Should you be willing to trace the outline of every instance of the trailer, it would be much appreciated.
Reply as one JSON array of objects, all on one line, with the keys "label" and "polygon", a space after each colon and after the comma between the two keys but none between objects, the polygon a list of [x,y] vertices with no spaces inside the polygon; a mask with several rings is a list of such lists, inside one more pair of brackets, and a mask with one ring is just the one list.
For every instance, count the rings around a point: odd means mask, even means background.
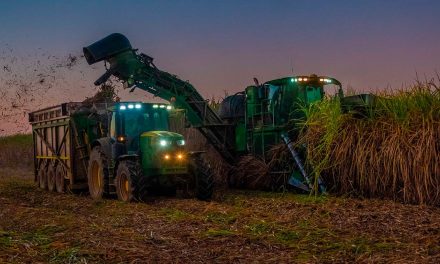
[{"label": "trailer", "polygon": [[[93,125],[92,119],[87,119],[87,112],[83,111],[88,107],[86,104],[75,102],[69,102],[35,111],[29,114],[29,121],[32,126],[34,157],[34,178],[40,188],[61,192],[87,189],[87,163],[89,148],[86,143],[90,140],[87,132]],[[112,106],[108,104],[95,104],[95,106],[104,109]],[[76,119],[83,122],[73,122]],[[96,132],[91,134],[96,136]]]}]

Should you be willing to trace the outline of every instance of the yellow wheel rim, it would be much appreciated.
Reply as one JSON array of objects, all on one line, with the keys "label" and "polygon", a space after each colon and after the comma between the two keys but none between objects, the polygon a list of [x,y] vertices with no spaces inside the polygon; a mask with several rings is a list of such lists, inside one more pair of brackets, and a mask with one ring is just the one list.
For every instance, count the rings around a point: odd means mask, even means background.
[{"label": "yellow wheel rim", "polygon": [[102,186],[102,180],[101,173],[102,173],[98,162],[96,161],[94,161],[92,165],[92,180],[93,190],[94,194],[97,194]]},{"label": "yellow wheel rim", "polygon": [[119,177],[119,182],[120,196],[123,201],[128,201],[130,198],[130,184],[127,176],[125,173],[121,173]]}]

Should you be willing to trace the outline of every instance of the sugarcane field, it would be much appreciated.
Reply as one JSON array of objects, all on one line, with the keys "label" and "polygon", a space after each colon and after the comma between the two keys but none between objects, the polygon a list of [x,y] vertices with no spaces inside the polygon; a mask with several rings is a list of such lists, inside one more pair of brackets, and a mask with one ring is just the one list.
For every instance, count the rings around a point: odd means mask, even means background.
[{"label": "sugarcane field", "polygon": [[0,263],[440,263],[440,72],[440,33],[438,29],[440,2],[429,0],[417,2],[409,1],[231,1],[35,1],[20,0],[0,3],[3,32],[0,45]]}]

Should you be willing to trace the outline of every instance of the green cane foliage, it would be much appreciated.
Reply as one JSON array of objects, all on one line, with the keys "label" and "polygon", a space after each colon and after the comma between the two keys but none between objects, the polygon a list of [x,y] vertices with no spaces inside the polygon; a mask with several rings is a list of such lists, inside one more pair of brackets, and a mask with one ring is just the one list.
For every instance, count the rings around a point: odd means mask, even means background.
[{"label": "green cane foliage", "polygon": [[382,91],[375,94],[380,97],[374,106],[361,118],[353,113],[342,113],[340,100],[330,98],[313,104],[303,110],[306,116],[300,136],[299,143],[307,145],[307,162],[312,167],[315,180],[319,176],[323,177],[329,186],[331,191],[342,194],[353,194],[366,197],[385,197],[412,203],[419,203],[440,204],[440,155],[440,90],[438,84],[433,81],[417,82],[412,86],[406,89],[391,91]]}]

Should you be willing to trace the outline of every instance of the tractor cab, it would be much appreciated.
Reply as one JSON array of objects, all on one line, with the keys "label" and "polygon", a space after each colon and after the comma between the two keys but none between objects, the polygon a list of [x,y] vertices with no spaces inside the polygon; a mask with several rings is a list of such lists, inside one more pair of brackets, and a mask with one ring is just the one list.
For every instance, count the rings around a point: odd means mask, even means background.
[{"label": "tractor cab", "polygon": [[169,112],[173,109],[171,105],[150,103],[128,102],[121,102],[113,106],[112,111],[112,116],[110,124],[110,136],[115,140],[113,146],[113,154],[115,159],[124,155],[139,155],[145,174],[152,175],[176,173],[186,173],[186,153],[184,148],[185,142],[183,135],[169,131]]},{"label": "tractor cab", "polygon": [[112,107],[111,111],[113,111],[110,126],[110,136],[119,143],[123,143],[126,148],[126,154],[131,154],[136,153],[139,149],[140,137],[143,133],[153,131],[168,131],[169,127],[168,120],[169,114],[168,112],[173,108],[169,105],[163,104],[141,103],[137,102],[121,102]]}]

